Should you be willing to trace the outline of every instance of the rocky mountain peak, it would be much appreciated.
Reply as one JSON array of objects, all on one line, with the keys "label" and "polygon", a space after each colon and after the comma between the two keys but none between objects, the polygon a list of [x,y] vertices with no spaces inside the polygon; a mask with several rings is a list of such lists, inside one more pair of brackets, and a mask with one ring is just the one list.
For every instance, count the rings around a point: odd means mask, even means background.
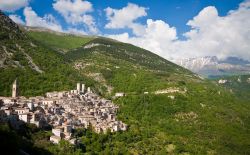
[{"label": "rocky mountain peak", "polygon": [[174,60],[175,63],[194,72],[206,77],[215,76],[225,75],[230,74],[236,74],[234,73],[241,74],[245,74],[250,72],[249,62],[245,60],[235,57],[229,57],[223,60],[218,59],[216,56],[204,56],[206,57],[190,58],[186,59],[182,59]]},{"label": "rocky mountain peak", "polygon": [[20,29],[18,25],[14,22],[6,15],[0,10],[0,27],[1,39],[0,37],[1,41],[3,39],[20,39],[25,37],[26,39],[26,36]]}]

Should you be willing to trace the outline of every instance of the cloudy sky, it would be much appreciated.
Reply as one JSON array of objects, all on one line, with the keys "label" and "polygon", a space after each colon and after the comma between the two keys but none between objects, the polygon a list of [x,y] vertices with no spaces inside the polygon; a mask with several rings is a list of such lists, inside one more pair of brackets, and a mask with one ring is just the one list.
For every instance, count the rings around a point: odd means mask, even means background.
[{"label": "cloudy sky", "polygon": [[236,56],[245,59],[250,60],[250,0],[155,0],[133,0],[129,1],[125,0],[53,0],[0,0],[0,9],[4,11],[7,15],[17,23],[29,26],[36,26],[43,27],[57,31],[69,33],[99,35],[109,37],[136,45],[149,50],[169,60],[173,59],[208,56],[217,56],[222,59],[229,56]]}]

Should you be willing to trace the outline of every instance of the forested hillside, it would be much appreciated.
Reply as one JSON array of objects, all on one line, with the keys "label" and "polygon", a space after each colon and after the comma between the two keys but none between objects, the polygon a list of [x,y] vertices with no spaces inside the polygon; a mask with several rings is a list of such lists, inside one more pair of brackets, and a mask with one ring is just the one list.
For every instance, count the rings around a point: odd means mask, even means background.
[{"label": "forested hillside", "polygon": [[87,81],[91,86],[93,83],[93,81],[79,74],[69,65],[67,61],[62,54],[43,44],[38,43],[38,42],[30,37],[25,33],[13,22],[7,17],[3,14],[0,14],[1,21],[0,32],[1,32],[0,39],[0,75],[0,96],[9,96],[11,92],[10,87],[14,80],[14,79],[18,78],[20,82],[21,95],[29,96],[40,95],[44,94],[46,92],[56,90],[68,89],[72,88],[76,81]]},{"label": "forested hillside", "polygon": [[213,81],[219,82],[217,81],[221,80],[225,80],[227,81],[223,84],[219,84],[224,87],[228,90],[233,94],[240,99],[241,99],[245,100],[250,101],[250,75],[239,75],[237,76],[221,76],[223,77],[213,79]]}]

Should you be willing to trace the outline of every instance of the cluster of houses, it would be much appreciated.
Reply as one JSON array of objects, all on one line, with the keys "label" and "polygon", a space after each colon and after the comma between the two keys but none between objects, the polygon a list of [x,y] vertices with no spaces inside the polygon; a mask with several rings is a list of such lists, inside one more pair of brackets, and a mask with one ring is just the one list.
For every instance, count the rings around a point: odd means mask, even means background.
[{"label": "cluster of houses", "polygon": [[0,121],[5,122],[7,121],[11,123],[11,125],[17,128],[23,123],[31,123],[41,128],[51,126],[53,135],[49,139],[54,143],[58,143],[62,139],[68,140],[70,143],[75,144],[76,140],[72,135],[72,129],[82,128],[86,128],[91,127],[95,132],[100,133],[104,133],[110,130],[111,132],[122,131],[127,130],[127,125],[120,121],[116,117],[116,113],[119,107],[115,105],[109,100],[102,98],[96,94],[91,91],[89,86],[86,90],[84,84],[77,83],[77,88],[74,90],[58,92],[50,92],[46,93],[45,97],[41,96],[27,98],[23,97],[19,97],[18,92],[18,82],[14,81],[12,89],[12,97],[0,97]]}]

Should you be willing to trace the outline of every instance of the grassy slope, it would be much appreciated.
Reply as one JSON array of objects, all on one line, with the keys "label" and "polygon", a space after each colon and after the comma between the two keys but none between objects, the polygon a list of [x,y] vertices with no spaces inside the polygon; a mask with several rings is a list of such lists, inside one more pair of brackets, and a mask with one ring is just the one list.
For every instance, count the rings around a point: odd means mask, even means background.
[{"label": "grassy slope", "polygon": [[34,38],[38,41],[43,43],[44,44],[56,49],[67,50],[73,49],[79,47],[88,42],[92,40],[94,38],[90,37],[84,37],[78,36],[80,37],[69,35],[64,34],[60,35],[54,35],[53,33],[45,32],[31,31],[27,34],[31,37]]},{"label": "grassy slope", "polygon": [[[52,89],[61,90],[70,88],[75,81],[81,80],[90,85],[98,85],[107,84],[114,88],[112,93],[120,91],[127,92],[127,96],[113,101],[121,106],[118,115],[119,119],[125,122],[130,126],[129,130],[125,132],[105,135],[98,135],[91,133],[87,133],[81,134],[84,147],[81,151],[96,154],[110,154],[111,151],[114,154],[166,154],[167,152],[177,154],[250,154],[249,144],[250,134],[249,104],[232,96],[228,91],[207,81],[201,80],[188,71],[173,64],[145,50],[126,44],[115,42],[105,39],[95,39],[90,42],[112,45],[111,47],[101,46],[90,49],[84,49],[80,47],[67,53],[66,55],[62,56],[51,50],[51,44],[56,48],[53,40],[49,43],[45,43],[51,40],[42,41],[38,35],[38,40],[34,42],[38,45],[40,50],[29,51],[35,62],[40,65],[42,69],[47,71],[46,78],[42,78],[41,75],[30,74],[27,77],[22,71],[20,74],[22,78],[21,83],[26,83],[22,90],[25,95],[30,95],[29,91],[35,91],[36,95]],[[186,94],[182,94],[174,93],[175,99],[171,100],[167,95],[155,95],[151,92],[161,89],[165,89],[171,87],[176,87],[188,90]],[[7,87],[14,78],[8,78],[7,73],[10,69],[2,74],[1,84],[3,80],[9,79],[5,87],[0,89],[2,93],[8,91]],[[100,73],[105,79],[105,81],[93,81],[89,74]],[[75,62],[83,62],[84,68],[76,71],[71,68]],[[52,146],[38,143],[36,146],[56,153]],[[26,78],[33,79],[32,85],[25,81]],[[101,88],[102,95],[109,95],[105,93],[106,88]],[[57,80],[61,81],[56,87],[52,86]],[[150,92],[147,96],[143,94],[144,90]],[[64,58],[71,61],[66,63]],[[69,70],[66,75],[65,69]],[[54,59],[58,61],[50,61]]]}]

